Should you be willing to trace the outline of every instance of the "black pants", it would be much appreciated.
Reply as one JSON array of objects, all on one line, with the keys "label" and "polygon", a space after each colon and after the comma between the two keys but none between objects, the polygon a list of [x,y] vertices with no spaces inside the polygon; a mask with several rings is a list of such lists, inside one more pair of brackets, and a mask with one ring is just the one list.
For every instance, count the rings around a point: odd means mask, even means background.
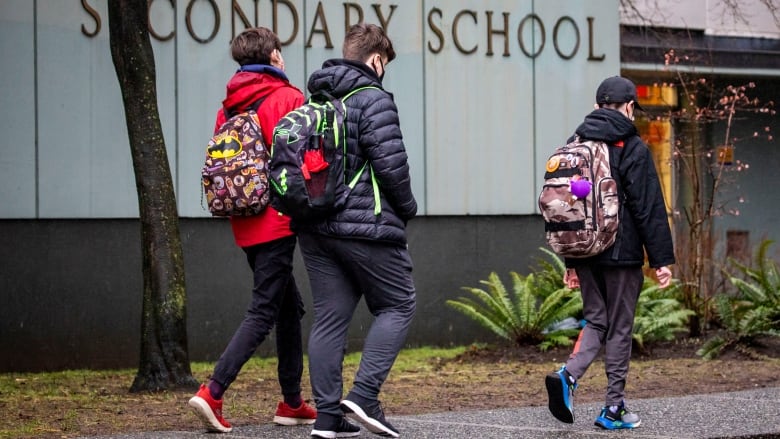
[{"label": "black pants", "polygon": [[360,363],[351,392],[367,400],[376,400],[398,354],[404,344],[416,308],[416,297],[412,276],[412,263],[405,246],[365,240],[337,238],[301,233],[299,240],[311,284],[314,314],[314,320],[308,346],[311,383],[318,413],[341,416],[340,401],[342,397],[342,365],[347,343],[348,329],[357,305],[363,297],[374,319],[365,336]]},{"label": "black pants", "polygon": [[278,377],[283,395],[293,395],[301,392],[300,386],[303,369],[303,352],[301,335],[301,319],[304,313],[304,306],[292,273],[292,260],[297,238],[292,236],[270,242],[244,248],[250,266],[254,274],[254,285],[251,302],[243,320],[216,365],[211,378],[221,384],[227,389],[234,380],[245,363],[254,353],[273,327],[276,325],[276,340],[278,361]]}]

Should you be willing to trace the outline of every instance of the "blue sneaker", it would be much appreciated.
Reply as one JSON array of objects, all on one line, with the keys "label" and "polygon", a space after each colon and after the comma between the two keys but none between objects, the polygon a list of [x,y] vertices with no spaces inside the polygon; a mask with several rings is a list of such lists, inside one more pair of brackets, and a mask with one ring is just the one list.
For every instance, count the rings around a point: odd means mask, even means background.
[{"label": "blue sneaker", "polygon": [[600,416],[596,418],[595,425],[607,430],[626,429],[630,429],[638,427],[641,423],[641,421],[638,415],[628,410],[623,403],[620,406],[604,407],[601,412]]},{"label": "blue sneaker", "polygon": [[576,380],[566,370],[564,365],[559,371],[546,375],[545,382],[548,394],[548,407],[553,416],[561,422],[570,423],[574,423],[573,402],[573,392],[577,386]]}]

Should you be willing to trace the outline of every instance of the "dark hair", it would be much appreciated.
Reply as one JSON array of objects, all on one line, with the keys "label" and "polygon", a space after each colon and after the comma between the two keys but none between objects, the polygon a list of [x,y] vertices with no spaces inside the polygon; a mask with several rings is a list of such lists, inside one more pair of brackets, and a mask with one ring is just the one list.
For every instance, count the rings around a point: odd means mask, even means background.
[{"label": "dark hair", "polygon": [[232,58],[240,65],[257,64],[270,64],[271,60],[271,54],[275,49],[281,51],[281,43],[277,35],[267,28],[263,27],[249,28],[236,36],[231,43],[230,49]]},{"label": "dark hair", "polygon": [[618,110],[624,105],[627,103],[625,102],[615,102],[617,103],[612,103],[606,104],[602,103],[597,105],[601,108],[607,108],[611,109]]},{"label": "dark hair", "polygon": [[388,63],[395,59],[396,55],[391,42],[382,28],[373,24],[360,23],[352,26],[346,34],[343,47],[343,58],[355,61],[366,62],[371,54],[378,53],[382,56],[387,58]]}]

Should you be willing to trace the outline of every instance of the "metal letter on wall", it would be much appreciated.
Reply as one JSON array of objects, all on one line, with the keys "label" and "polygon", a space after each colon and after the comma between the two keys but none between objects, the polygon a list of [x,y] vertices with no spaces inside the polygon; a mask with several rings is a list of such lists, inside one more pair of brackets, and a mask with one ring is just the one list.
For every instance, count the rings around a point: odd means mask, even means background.
[{"label": "metal letter on wall", "polygon": [[455,46],[461,53],[466,54],[472,54],[477,51],[478,45],[475,43],[473,47],[469,49],[464,48],[460,41],[458,33],[459,23],[461,18],[465,15],[470,15],[476,25],[477,21],[477,14],[475,11],[467,10],[463,10],[458,12],[455,16],[453,20],[452,27],[452,34],[453,42]]},{"label": "metal letter on wall", "polygon": [[[161,35],[157,33],[152,24],[151,19],[151,13],[154,0],[148,0],[147,17],[147,25],[150,35],[154,38],[159,41],[168,41],[174,38],[175,34],[175,24],[173,25],[174,29],[170,31],[167,35]],[[175,0],[169,0],[169,3],[175,12]]]},{"label": "metal letter on wall", "polygon": [[98,13],[92,6],[87,3],[87,0],[81,0],[82,6],[87,13],[92,17],[95,22],[94,30],[90,32],[86,28],[84,24],[81,25],[81,30],[83,34],[89,37],[94,37],[100,32],[102,25],[101,17]]},{"label": "metal letter on wall", "polygon": [[[546,40],[546,36],[544,24],[538,16],[532,13],[523,18],[518,28],[518,41],[521,49],[526,56],[530,58],[535,58],[541,54],[544,48]],[[525,27],[528,23],[530,19],[532,28],[531,33],[532,33],[531,50],[528,49],[526,45],[527,43],[524,37]],[[536,25],[538,25],[540,34],[540,41],[538,49],[535,49],[534,33]]]},{"label": "metal letter on wall", "polygon": [[[553,30],[553,41],[556,53],[562,58],[568,60],[573,58],[576,54],[579,48],[580,42],[579,28],[574,20],[571,17],[565,16],[559,19],[556,23]],[[570,54],[564,54],[561,50],[559,46],[559,34],[560,26],[566,22],[571,23],[574,30],[575,40],[575,44]]]},{"label": "metal letter on wall", "polygon": [[[324,8],[322,2],[318,2],[314,20],[312,21],[312,25],[309,32],[309,38],[306,43],[305,47],[310,48],[312,47],[312,39],[315,33],[320,33],[324,35],[326,43],[325,47],[330,49],[334,47],[331,39]],[[316,28],[317,22],[321,23],[322,28]]]},{"label": "metal letter on wall", "polygon": [[185,16],[186,26],[191,37],[196,41],[202,44],[206,44],[210,42],[215,38],[220,27],[220,12],[215,0],[206,0],[211,6],[214,13],[214,25],[211,34],[206,38],[202,38],[197,35],[194,29],[192,21],[192,9],[197,0],[190,0],[187,6]]},{"label": "metal letter on wall", "polygon": [[504,26],[502,30],[493,29],[492,22],[493,11],[486,11],[487,23],[487,43],[488,47],[486,55],[491,56],[493,55],[493,51],[492,44],[493,40],[492,38],[494,34],[503,35],[504,39],[504,47],[503,56],[507,57],[510,56],[509,49],[509,13],[502,13]]},{"label": "metal letter on wall", "polygon": [[[282,46],[286,46],[292,43],[297,36],[299,28],[298,11],[294,4],[289,0],[272,0],[272,12],[273,10],[272,18],[273,26],[272,30],[279,36]],[[290,31],[290,36],[284,40],[280,35],[280,30],[278,26],[279,21],[278,6],[280,3],[286,5],[291,14],[292,18],[292,28]]]}]

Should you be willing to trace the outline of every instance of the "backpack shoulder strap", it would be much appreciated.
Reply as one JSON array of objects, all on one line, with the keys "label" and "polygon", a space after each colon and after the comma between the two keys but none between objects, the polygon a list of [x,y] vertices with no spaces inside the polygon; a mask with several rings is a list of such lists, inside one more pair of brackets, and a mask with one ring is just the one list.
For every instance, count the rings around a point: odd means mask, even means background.
[{"label": "backpack shoulder strap", "polygon": [[[354,187],[368,166],[370,174],[370,179],[372,186],[372,190],[374,198],[374,215],[377,216],[381,214],[381,203],[380,190],[377,179],[372,166],[367,158],[367,160],[349,183],[350,190]],[[343,104],[351,96],[361,91],[368,89],[375,89],[382,90],[378,87],[374,86],[366,86],[357,88],[351,91],[340,99]]]},{"label": "backpack shoulder strap", "polygon": [[323,103],[329,101],[333,101],[337,99],[334,96],[328,92],[323,90],[321,90],[312,94],[309,99],[309,102]]},{"label": "backpack shoulder strap", "polygon": [[265,95],[250,104],[249,106],[242,110],[234,109],[230,110],[223,107],[223,112],[225,116],[226,120],[240,113],[244,112],[253,111],[257,112],[259,108],[268,96],[269,95]]},{"label": "backpack shoulder strap", "polygon": [[378,87],[374,86],[363,86],[365,87],[360,87],[353,90],[346,94],[342,99],[342,101],[346,100],[347,99],[353,95],[361,91],[368,89],[373,89],[382,90]]}]

